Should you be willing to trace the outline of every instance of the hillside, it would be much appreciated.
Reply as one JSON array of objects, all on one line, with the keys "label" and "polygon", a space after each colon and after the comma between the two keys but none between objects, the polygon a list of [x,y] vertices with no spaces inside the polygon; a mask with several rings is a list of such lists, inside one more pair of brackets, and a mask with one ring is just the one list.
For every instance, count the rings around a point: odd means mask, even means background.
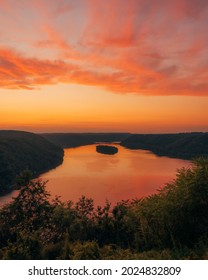
[{"label": "hillside", "polygon": [[191,159],[195,157],[202,156],[208,156],[208,133],[201,133],[195,132],[197,133],[190,133],[168,134],[138,134],[132,135],[120,143],[123,146],[130,149],[145,149],[150,150],[156,154],[162,156],[166,156],[185,159]]},{"label": "hillside", "polygon": [[40,135],[42,136],[56,145],[60,146],[63,148],[67,148],[80,146],[84,145],[93,144],[99,142],[120,142],[129,137],[131,135],[128,133],[46,133]]},{"label": "hillside", "polygon": [[14,183],[15,178],[22,170],[28,169],[32,171],[35,177],[42,173],[47,171],[50,169],[55,167],[61,163],[63,159],[63,150],[48,141],[42,137],[38,135],[31,133],[19,131],[7,131],[2,130],[0,134],[0,194],[6,193],[11,190]]}]

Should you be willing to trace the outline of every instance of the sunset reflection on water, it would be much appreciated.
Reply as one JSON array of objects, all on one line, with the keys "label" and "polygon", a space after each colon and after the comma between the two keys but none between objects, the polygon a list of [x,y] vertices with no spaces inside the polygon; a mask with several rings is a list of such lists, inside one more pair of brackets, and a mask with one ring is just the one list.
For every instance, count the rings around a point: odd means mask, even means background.
[{"label": "sunset reflection on water", "polygon": [[56,195],[61,196],[61,200],[65,201],[70,200],[77,201],[83,195],[89,198],[93,198],[96,205],[103,205],[107,199],[113,204],[119,201],[129,199],[143,197],[155,193],[158,188],[163,187],[165,183],[173,179],[177,169],[183,166],[189,166],[191,162],[183,160],[164,157],[159,157],[149,151],[141,150],[129,150],[115,144],[119,150],[117,154],[111,155],[100,154],[96,152],[96,145],[89,145],[76,148],[65,149],[64,163],[55,169],[48,172],[41,176],[44,180],[48,180],[47,187],[53,197]]}]

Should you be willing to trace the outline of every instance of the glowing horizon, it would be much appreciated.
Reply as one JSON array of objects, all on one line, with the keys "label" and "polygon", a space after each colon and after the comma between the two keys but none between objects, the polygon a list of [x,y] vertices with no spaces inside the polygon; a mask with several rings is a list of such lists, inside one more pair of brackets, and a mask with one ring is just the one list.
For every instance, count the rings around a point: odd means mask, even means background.
[{"label": "glowing horizon", "polygon": [[0,21],[0,129],[12,129],[36,132],[121,132],[144,133],[161,133],[203,131],[208,131],[208,66],[207,62],[208,54],[208,36],[206,31],[208,23],[208,2],[203,0],[180,0],[172,1],[158,0],[154,3],[149,0],[113,0],[108,2],[100,0],[73,0],[48,1],[35,0],[27,1],[1,0]]}]

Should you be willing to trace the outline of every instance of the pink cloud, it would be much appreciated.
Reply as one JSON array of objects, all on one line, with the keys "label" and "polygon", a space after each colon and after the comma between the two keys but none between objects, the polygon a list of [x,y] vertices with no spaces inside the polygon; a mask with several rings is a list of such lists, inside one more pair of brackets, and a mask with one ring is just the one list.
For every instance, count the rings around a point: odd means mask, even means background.
[{"label": "pink cloud", "polygon": [[70,49],[70,47],[66,40],[64,40],[61,36],[55,29],[50,27],[51,26],[46,25],[42,27],[44,28],[43,29],[49,39],[44,41],[39,41],[38,44],[48,46],[46,47],[50,47],[50,44],[55,45],[56,47],[66,51]]},{"label": "pink cloud", "polygon": [[[207,66],[205,62],[208,56],[207,16],[208,8],[208,2],[204,0],[178,0],[174,1],[156,0],[114,0],[110,1],[90,0],[84,3],[80,0],[74,1],[56,1],[31,1],[27,8],[29,13],[33,7],[40,20],[33,19],[32,23],[37,24],[40,35],[40,40],[35,40],[32,45],[37,48],[37,55],[34,59],[28,50],[24,55],[13,50],[15,46],[6,46],[0,50],[1,61],[0,66],[1,87],[12,88],[26,88],[31,89],[42,84],[65,83],[75,83],[98,86],[117,93],[132,93],[146,95],[189,95],[204,96],[208,95]],[[41,59],[38,54],[49,49],[54,51],[54,59],[46,60]],[[17,3],[12,0],[8,4]],[[2,27],[4,23],[2,19]]]}]

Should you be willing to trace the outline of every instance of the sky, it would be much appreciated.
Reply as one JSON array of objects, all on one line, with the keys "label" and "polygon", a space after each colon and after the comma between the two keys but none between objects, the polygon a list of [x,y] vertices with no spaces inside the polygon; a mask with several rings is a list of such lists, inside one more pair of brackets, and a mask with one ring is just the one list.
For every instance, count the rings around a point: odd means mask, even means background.
[{"label": "sky", "polygon": [[208,22],[208,0],[176,0],[172,1],[160,0],[58,0],[0,0],[0,129],[13,129],[37,132],[122,132],[145,133],[167,133],[199,131],[208,131],[208,34],[207,30]]}]

